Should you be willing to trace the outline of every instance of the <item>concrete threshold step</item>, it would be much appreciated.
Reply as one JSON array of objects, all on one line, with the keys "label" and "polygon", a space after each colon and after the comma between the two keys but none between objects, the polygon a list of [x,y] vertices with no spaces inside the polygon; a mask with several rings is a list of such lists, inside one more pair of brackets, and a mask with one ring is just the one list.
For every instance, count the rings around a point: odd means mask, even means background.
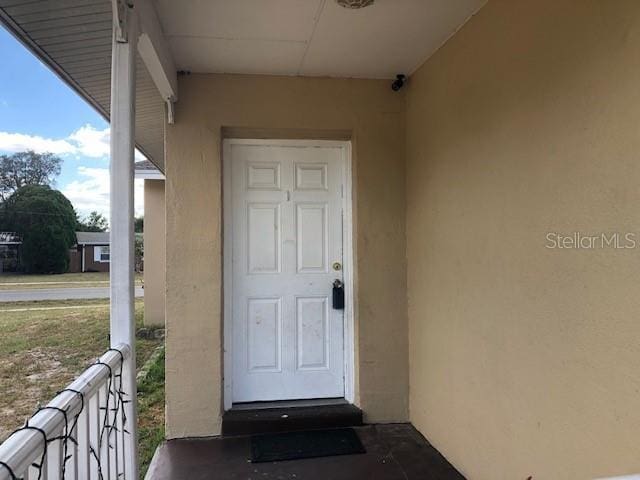
[{"label": "concrete threshold step", "polygon": [[271,406],[257,406],[253,409],[242,406],[226,411],[222,419],[222,436],[228,436],[245,435],[330,428],[337,428],[363,425],[362,412],[358,407],[347,403],[310,405],[302,403],[297,407],[294,402],[287,402],[287,406],[279,406],[275,404]]}]

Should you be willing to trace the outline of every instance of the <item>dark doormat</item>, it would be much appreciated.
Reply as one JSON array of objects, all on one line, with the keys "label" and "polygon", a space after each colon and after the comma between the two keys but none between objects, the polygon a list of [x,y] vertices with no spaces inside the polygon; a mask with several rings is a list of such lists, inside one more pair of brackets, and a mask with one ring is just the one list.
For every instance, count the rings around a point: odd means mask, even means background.
[{"label": "dark doormat", "polygon": [[251,437],[251,461],[254,463],[291,460],[318,457],[367,453],[354,429],[350,428],[340,429],[322,430],[256,435]]}]

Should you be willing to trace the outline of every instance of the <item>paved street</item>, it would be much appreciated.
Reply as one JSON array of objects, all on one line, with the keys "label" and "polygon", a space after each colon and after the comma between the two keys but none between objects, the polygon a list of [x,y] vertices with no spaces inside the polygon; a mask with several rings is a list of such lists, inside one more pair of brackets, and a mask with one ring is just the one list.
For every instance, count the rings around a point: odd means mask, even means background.
[{"label": "paved street", "polygon": [[[0,290],[0,302],[32,301],[53,300],[87,299],[106,298],[110,296],[108,287],[82,287],[80,288],[65,288],[33,289]],[[135,289],[135,297],[143,297],[143,288],[138,285]]]}]

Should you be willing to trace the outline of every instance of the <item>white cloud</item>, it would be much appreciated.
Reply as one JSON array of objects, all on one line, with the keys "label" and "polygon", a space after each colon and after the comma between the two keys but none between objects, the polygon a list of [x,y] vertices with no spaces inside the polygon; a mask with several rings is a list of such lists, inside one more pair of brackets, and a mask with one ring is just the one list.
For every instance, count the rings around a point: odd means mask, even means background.
[{"label": "white cloud", "polygon": [[28,150],[34,150],[37,152],[50,152],[57,155],[70,154],[76,152],[76,147],[67,141],[62,139],[57,140],[44,138],[43,137],[17,133],[0,132],[0,151],[17,152]]},{"label": "white cloud", "polygon": [[[110,189],[109,170],[105,168],[94,168],[79,166],[77,172],[79,180],[75,180],[65,185],[61,190],[64,195],[69,199],[74,206],[81,217],[86,217],[91,211],[97,211],[109,218],[109,193]],[[136,216],[144,215],[144,207],[143,180],[135,180],[134,189],[135,212]]]},{"label": "white cloud", "polygon": [[[63,139],[54,139],[33,135],[18,133],[0,132],[0,151],[13,152],[19,152],[27,150],[33,150],[39,153],[49,152],[58,155],[70,154],[92,158],[108,158],[110,153],[110,127],[101,130],[94,128],[91,124],[86,124],[73,132],[67,137]],[[135,156],[137,160],[144,160],[145,156],[136,150]]]},{"label": "white cloud", "polygon": [[109,127],[99,131],[91,125],[87,124],[71,134],[68,138],[76,144],[77,153],[88,157],[97,158],[107,157],[110,153],[110,135]]},{"label": "white cloud", "polygon": [[89,213],[94,210],[106,215],[109,213],[109,170],[102,168],[92,168],[80,166],[77,171],[78,177],[81,179],[72,181],[62,188],[62,192],[71,202],[81,216],[85,216]]},{"label": "white cloud", "polygon": [[[9,152],[18,152],[28,150],[33,150],[39,153],[49,152],[60,156],[69,155],[86,158],[99,159],[108,159],[110,152],[110,131],[109,127],[99,130],[88,123],[73,132],[66,138],[56,139],[19,133],[0,132],[0,151]],[[80,166],[77,169],[77,179],[68,183],[60,189],[63,193],[72,203],[81,217],[88,215],[91,211],[98,211],[109,218],[109,170],[105,168],[99,168]],[[143,180],[135,180],[135,215],[143,215],[144,209]],[[145,156],[136,150],[135,154],[136,160],[144,160]]]}]

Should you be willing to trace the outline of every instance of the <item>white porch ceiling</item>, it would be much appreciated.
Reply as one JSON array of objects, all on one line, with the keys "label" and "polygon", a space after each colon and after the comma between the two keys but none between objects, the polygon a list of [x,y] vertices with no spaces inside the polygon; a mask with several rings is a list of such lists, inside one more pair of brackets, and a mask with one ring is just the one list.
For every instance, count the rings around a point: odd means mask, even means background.
[{"label": "white porch ceiling", "polygon": [[484,4],[487,0],[376,0],[372,6],[357,10],[344,9],[331,0],[156,0],[156,6],[165,35],[168,39],[178,69],[204,73],[235,73],[374,78],[394,78],[397,73],[411,74]]},{"label": "white porch ceiling", "polygon": [[[376,0],[372,6],[359,10],[341,8],[332,0],[153,0],[178,69],[210,73],[234,73],[375,78],[392,78],[399,73],[410,74],[451,36],[487,0]],[[112,28],[111,0],[0,0],[0,21],[64,81],[108,119],[110,109],[111,32]],[[163,101],[143,63],[138,60],[136,118],[136,143],[161,171],[164,165],[163,131],[165,110]]]}]

